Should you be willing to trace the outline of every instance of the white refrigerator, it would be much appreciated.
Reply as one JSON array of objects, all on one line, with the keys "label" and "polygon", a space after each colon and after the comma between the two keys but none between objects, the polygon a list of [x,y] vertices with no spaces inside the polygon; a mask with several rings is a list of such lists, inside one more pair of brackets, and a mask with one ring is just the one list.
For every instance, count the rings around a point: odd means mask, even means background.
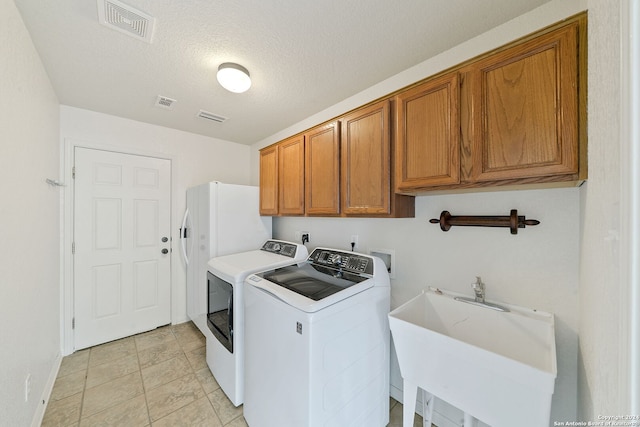
[{"label": "white refrigerator", "polygon": [[211,258],[224,255],[258,249],[272,236],[272,218],[259,216],[259,188],[255,186],[228,184],[217,182],[211,182],[187,189],[187,207],[184,215],[180,234],[183,259],[186,265],[187,276],[186,280],[187,292],[187,315],[206,337],[211,335],[206,322],[207,306],[207,264]]}]

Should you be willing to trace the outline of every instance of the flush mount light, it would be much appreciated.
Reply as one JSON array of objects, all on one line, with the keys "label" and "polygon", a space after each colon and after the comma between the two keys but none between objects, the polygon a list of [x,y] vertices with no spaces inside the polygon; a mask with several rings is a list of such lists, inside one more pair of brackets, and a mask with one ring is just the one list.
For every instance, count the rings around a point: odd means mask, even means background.
[{"label": "flush mount light", "polygon": [[217,79],[221,86],[230,91],[236,93],[242,93],[248,90],[251,85],[251,81],[249,71],[245,68],[238,64],[232,63],[224,63],[219,66],[217,74]]}]

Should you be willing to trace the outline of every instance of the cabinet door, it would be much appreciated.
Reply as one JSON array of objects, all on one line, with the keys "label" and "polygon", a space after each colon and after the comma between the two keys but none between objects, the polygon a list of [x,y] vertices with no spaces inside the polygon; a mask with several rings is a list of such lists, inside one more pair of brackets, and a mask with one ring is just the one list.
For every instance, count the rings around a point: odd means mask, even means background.
[{"label": "cabinet door", "polygon": [[389,118],[390,112],[389,101],[385,100],[356,111],[341,118],[341,172],[342,204],[343,214],[391,214],[390,141]]},{"label": "cabinet door", "polygon": [[458,73],[455,72],[427,82],[401,93],[396,96],[396,190],[400,191],[460,183],[460,140],[458,107],[459,103],[459,92]]},{"label": "cabinet door", "polygon": [[279,161],[278,163],[279,179],[279,215],[304,215],[304,137],[300,135],[286,140],[278,144]]},{"label": "cabinet door", "polygon": [[340,213],[340,181],[339,167],[340,163],[339,122],[332,123],[314,128],[305,134],[305,210],[308,215],[335,215]]},{"label": "cabinet door", "polygon": [[260,150],[260,182],[259,186],[260,198],[260,215],[278,215],[278,145]]},{"label": "cabinet door", "polygon": [[463,132],[468,129],[470,135],[465,144],[471,151],[470,181],[487,181],[569,174],[578,174],[578,63],[577,52],[578,24],[574,23],[473,63],[465,71],[462,89],[463,106],[469,114],[463,114]]}]

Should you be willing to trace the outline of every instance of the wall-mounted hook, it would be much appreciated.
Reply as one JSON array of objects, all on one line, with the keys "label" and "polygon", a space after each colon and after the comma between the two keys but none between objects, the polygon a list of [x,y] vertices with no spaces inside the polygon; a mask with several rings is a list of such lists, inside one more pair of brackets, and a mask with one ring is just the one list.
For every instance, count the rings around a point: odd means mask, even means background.
[{"label": "wall-mounted hook", "polygon": [[64,187],[65,185],[65,184],[59,181],[47,178],[45,181],[50,185],[53,186]]}]

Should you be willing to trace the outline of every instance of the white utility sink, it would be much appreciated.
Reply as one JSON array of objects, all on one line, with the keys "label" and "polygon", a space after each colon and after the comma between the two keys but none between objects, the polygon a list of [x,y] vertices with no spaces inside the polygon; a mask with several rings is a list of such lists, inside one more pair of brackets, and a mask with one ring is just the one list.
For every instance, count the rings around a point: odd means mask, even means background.
[{"label": "white utility sink", "polygon": [[454,300],[459,294],[431,288],[389,313],[390,326],[404,384],[404,427],[413,425],[414,403],[418,386],[430,394],[446,401],[464,411],[466,419],[475,418],[493,427],[529,426],[533,427],[546,426],[549,422],[551,401],[557,372],[553,314],[502,304],[511,311],[503,312]]}]

